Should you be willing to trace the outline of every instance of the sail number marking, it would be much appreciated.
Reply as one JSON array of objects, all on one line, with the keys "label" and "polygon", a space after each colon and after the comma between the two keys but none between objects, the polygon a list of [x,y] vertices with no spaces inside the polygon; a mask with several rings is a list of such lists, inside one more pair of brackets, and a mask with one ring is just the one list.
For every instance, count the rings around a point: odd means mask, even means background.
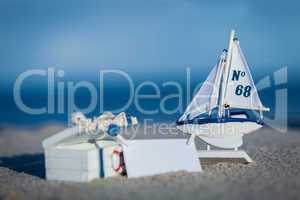
[{"label": "sail number marking", "polygon": [[238,81],[240,77],[241,75],[241,77],[245,77],[246,73],[243,71],[237,70],[233,70],[232,75],[232,79],[230,80],[234,81]]},{"label": "sail number marking", "polygon": [[[238,96],[243,95],[245,97],[249,97],[251,94],[251,89],[252,89],[250,85],[245,86],[241,85],[237,85],[235,92],[236,95]],[[245,77],[246,73],[244,71],[238,70],[233,70],[232,72],[232,76],[231,80],[234,81],[238,81],[240,77]]]},{"label": "sail number marking", "polygon": [[235,92],[236,95],[238,96],[243,95],[245,97],[249,97],[251,93],[251,89],[252,89],[250,85],[245,86],[245,87],[242,85],[237,85]]}]

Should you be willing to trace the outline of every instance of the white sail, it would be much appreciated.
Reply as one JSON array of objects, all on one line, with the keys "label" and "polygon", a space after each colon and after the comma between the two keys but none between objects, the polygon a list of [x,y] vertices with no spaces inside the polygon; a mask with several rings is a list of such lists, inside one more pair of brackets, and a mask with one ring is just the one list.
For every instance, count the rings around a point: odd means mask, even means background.
[{"label": "white sail", "polygon": [[263,106],[258,95],[257,91],[248,66],[241,49],[238,41],[236,39],[233,43],[232,50],[231,61],[229,69],[229,74],[225,91],[225,98],[224,103],[232,108],[250,109],[253,110],[267,111],[268,109]]},{"label": "white sail", "polygon": [[217,106],[218,100],[219,90],[222,71],[223,58],[222,56],[218,64],[213,68],[208,77],[202,85],[201,87],[188,106],[184,113],[180,118],[179,121],[191,120],[192,119],[203,113],[209,112],[214,108]]}]

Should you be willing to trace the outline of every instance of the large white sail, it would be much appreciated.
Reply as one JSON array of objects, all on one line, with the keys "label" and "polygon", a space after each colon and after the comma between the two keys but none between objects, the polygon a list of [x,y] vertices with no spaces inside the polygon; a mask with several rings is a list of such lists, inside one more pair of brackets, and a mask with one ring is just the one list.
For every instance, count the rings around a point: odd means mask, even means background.
[{"label": "large white sail", "polygon": [[239,43],[239,41],[235,40],[232,47],[231,61],[229,69],[229,74],[225,90],[225,98],[224,103],[228,105],[232,108],[237,108],[254,110],[267,111],[268,109],[263,106],[258,95],[257,91],[248,66],[241,49]]},{"label": "large white sail", "polygon": [[219,90],[222,71],[222,64],[224,56],[222,56],[218,64],[213,68],[208,77],[202,85],[200,89],[194,97],[182,116],[180,117],[179,121],[191,120],[199,115],[203,113],[209,112],[214,108],[217,106],[218,100]]}]

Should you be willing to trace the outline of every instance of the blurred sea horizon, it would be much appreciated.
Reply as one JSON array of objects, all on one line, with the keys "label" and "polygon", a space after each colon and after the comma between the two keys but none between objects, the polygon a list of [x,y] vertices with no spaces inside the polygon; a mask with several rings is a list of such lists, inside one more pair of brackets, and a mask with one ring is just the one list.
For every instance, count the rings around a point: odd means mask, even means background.
[{"label": "blurred sea horizon", "polygon": [[[104,88],[103,96],[100,100],[100,92],[99,81],[96,76],[92,77],[70,78],[66,76],[65,78],[56,80],[54,87],[54,112],[42,114],[28,114],[24,112],[19,108],[14,100],[13,91],[13,84],[1,90],[0,96],[2,100],[0,107],[3,114],[0,117],[0,124],[5,124],[29,126],[47,123],[57,123],[68,124],[68,116],[72,112],[68,110],[68,95],[67,82],[71,80],[75,84],[81,81],[88,81],[95,86],[97,93],[97,106],[91,112],[87,113],[88,117],[98,116],[104,111],[110,111],[121,107],[125,105],[129,98],[129,86],[124,77],[112,75],[107,77]],[[139,106],[146,110],[158,109],[158,112],[153,114],[145,114],[138,110],[134,100],[132,100],[130,106],[126,109],[122,111],[138,117],[140,121],[147,119],[156,122],[166,122],[171,123],[176,121],[184,111],[193,95],[191,93],[189,99],[187,96],[188,85],[190,84],[190,90],[193,91],[206,79],[205,72],[199,73],[200,69],[191,68],[191,82],[187,84],[185,75],[171,74],[168,77],[164,76],[157,77],[153,76],[143,80],[139,77],[131,77],[134,83],[134,90],[145,81],[150,81],[154,83],[158,86],[160,93],[160,97],[152,99],[140,99]],[[254,79],[258,81],[257,76],[261,79],[265,76],[271,76],[272,86],[258,92],[261,98],[263,103],[266,107],[270,107],[271,111],[265,113],[265,116],[270,119],[274,118],[275,103],[276,105],[275,94],[276,89],[288,89],[288,127],[300,127],[300,112],[295,98],[297,95],[295,85],[289,83],[278,86],[274,85],[274,79],[272,79],[272,73],[264,72],[255,68],[252,72]],[[37,77],[24,82],[21,91],[21,97],[25,105],[35,108],[47,107],[47,81],[46,77]],[[171,94],[178,94],[178,90],[173,86],[164,87],[163,84],[169,81],[175,81],[182,87],[182,106],[175,112],[168,114],[164,113],[160,108],[160,104],[163,98]],[[74,97],[76,106],[80,108],[84,108],[89,105],[91,98],[89,91],[85,88],[78,88],[75,93]],[[179,103],[178,98],[171,98],[165,102],[165,108],[169,110],[176,109]],[[142,87],[139,93],[149,95],[157,93],[150,85]],[[64,83],[64,91],[63,95],[59,95],[57,91],[57,82]],[[64,106],[63,113],[58,112],[58,99],[63,98]],[[103,100],[103,111],[100,111],[100,101]],[[209,71],[205,69],[208,76]]]}]

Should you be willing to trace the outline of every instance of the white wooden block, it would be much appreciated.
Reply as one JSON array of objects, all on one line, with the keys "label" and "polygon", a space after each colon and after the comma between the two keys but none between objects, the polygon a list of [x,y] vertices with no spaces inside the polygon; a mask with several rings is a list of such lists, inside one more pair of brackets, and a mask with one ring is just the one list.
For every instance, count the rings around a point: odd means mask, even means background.
[{"label": "white wooden block", "polygon": [[[45,153],[46,175],[47,179],[52,180],[79,181],[88,181],[100,177],[100,167],[103,167],[102,170],[104,173],[104,177],[118,176],[119,174],[113,170],[111,160],[111,156],[113,149],[118,145],[112,141],[98,141],[97,145],[89,143],[84,143],[80,144],[72,145],[50,146],[52,147],[45,149]],[[99,152],[100,154],[100,148],[102,153],[102,164],[101,162]]]},{"label": "white wooden block", "polygon": [[182,170],[192,172],[198,172],[202,170],[195,146],[194,141],[189,145],[186,144],[186,139],[155,139],[151,140],[130,140],[126,141],[128,146],[123,145],[123,148],[126,166],[127,175],[129,178],[134,177],[146,176],[178,171]]}]

